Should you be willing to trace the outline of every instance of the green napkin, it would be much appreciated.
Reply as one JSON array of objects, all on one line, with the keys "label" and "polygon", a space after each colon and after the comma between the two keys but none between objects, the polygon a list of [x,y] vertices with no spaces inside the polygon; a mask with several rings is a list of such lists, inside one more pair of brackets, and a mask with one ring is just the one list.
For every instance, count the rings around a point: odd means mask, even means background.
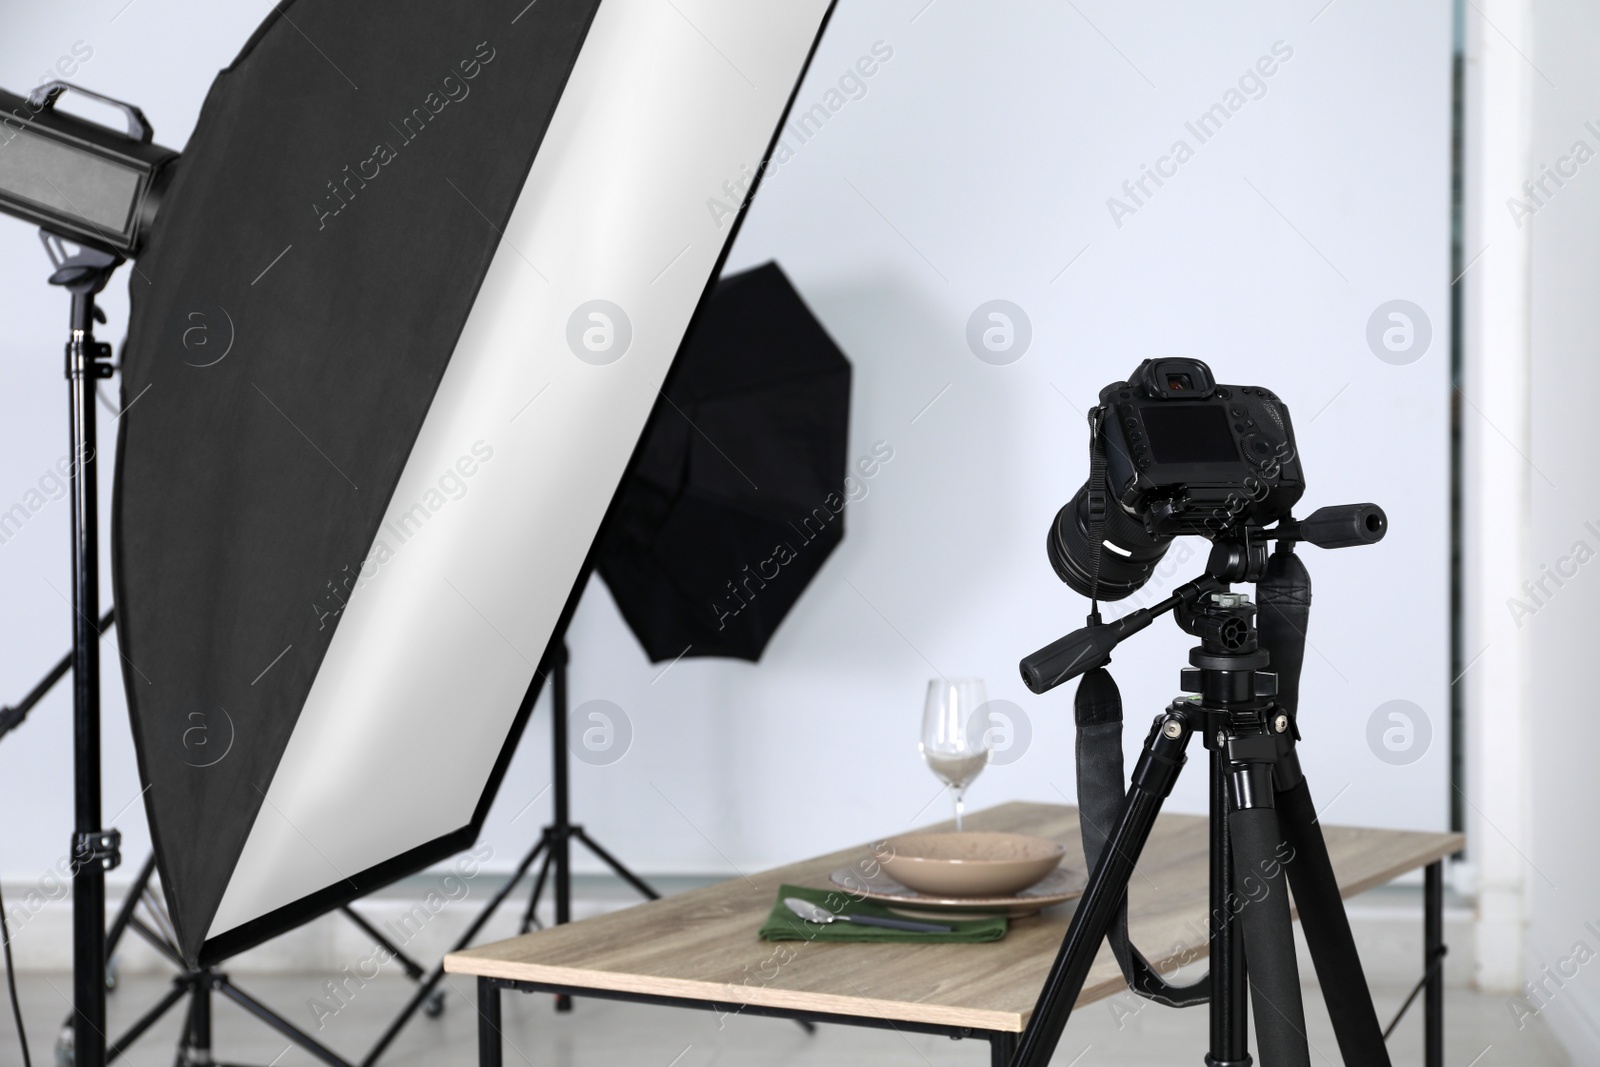
[{"label": "green napkin", "polygon": [[779,888],[777,899],[760,932],[760,938],[770,941],[803,940],[825,942],[952,942],[957,943],[997,941],[1004,937],[1008,928],[1008,920],[1002,916],[972,920],[924,919],[953,927],[950,933],[913,932],[837,921],[830,923],[810,923],[791,912],[783,902],[786,897],[797,897],[819,905],[837,914],[854,914],[896,918],[906,918],[875,902],[856,899],[845,890],[824,890],[784,885]]}]

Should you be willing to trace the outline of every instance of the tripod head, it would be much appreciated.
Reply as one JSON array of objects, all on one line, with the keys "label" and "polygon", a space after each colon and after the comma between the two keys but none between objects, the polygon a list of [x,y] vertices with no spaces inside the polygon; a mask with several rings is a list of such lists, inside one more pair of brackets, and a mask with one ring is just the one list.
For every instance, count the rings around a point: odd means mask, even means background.
[{"label": "tripod head", "polygon": [[[1194,620],[1211,618],[1200,602],[1213,593],[1227,593],[1230,583],[1256,583],[1266,572],[1269,540],[1289,544],[1304,541],[1328,549],[1374,544],[1382,539],[1388,529],[1386,515],[1378,505],[1367,503],[1324,507],[1301,521],[1288,516],[1269,529],[1241,524],[1214,538],[1204,574],[1177,588],[1172,595],[1150,607],[1133,611],[1111,622],[1101,622],[1097,612],[1089,617],[1089,624],[1023,658],[1019,664],[1023,681],[1033,693],[1042,694],[1065,682],[1110,662],[1111,654],[1120,642],[1149,626],[1158,616],[1175,610],[1181,627],[1207,641],[1206,633],[1190,628]],[[1215,636],[1220,641],[1225,635],[1219,631]]]}]

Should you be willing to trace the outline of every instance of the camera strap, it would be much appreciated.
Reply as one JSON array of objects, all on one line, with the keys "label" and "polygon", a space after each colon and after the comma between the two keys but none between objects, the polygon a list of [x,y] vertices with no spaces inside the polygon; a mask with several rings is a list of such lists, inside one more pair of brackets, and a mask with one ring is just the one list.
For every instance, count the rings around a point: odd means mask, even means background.
[{"label": "camera strap", "polygon": [[1088,508],[1089,571],[1091,590],[1091,624],[1099,624],[1098,587],[1104,534],[1103,527],[1109,505],[1109,494],[1106,488],[1105,460],[1102,427],[1106,410],[1105,406],[1096,406],[1087,414],[1091,431],[1090,452],[1090,468],[1086,501]]},{"label": "camera strap", "polygon": [[[1082,842],[1089,871],[1097,866],[1126,797],[1122,740],[1123,714],[1119,688],[1103,666],[1083,674],[1075,698],[1077,788]],[[1308,572],[1288,541],[1280,541],[1256,590],[1259,606],[1257,623],[1260,645],[1269,653],[1278,684],[1277,702],[1292,718],[1296,713],[1311,599],[1311,585]],[[1209,1001],[1209,975],[1187,986],[1170,985],[1130,941],[1127,924],[1127,902],[1125,897],[1106,937],[1131,990],[1148,999],[1172,1007],[1194,1006]]]},{"label": "camera strap", "polygon": [[1258,606],[1257,625],[1259,645],[1270,655],[1270,667],[1277,675],[1277,703],[1292,719],[1298,711],[1298,697],[1311,602],[1311,581],[1304,563],[1295,553],[1291,542],[1280,540],[1268,563],[1265,575],[1256,585]]},{"label": "camera strap", "polygon": [[[1093,871],[1119,818],[1125,797],[1125,783],[1122,738],[1123,713],[1120,692],[1110,673],[1102,667],[1083,674],[1075,698],[1077,788],[1082,842],[1088,870]],[[1170,1007],[1187,1007],[1209,1002],[1210,991],[1209,975],[1183,987],[1169,984],[1139,950],[1131,944],[1128,931],[1126,894],[1106,937],[1130,988],[1141,996]]]}]

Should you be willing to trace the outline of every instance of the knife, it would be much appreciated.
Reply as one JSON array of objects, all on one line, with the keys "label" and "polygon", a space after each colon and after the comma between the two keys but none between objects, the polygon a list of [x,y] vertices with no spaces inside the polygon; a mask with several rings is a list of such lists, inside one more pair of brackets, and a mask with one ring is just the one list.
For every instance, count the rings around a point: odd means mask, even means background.
[{"label": "knife", "polygon": [[952,926],[863,915],[837,914],[801,898],[790,897],[784,899],[785,906],[793,913],[806,921],[827,924],[837,920],[867,926],[873,926],[914,932],[935,933],[948,933],[952,931]]}]

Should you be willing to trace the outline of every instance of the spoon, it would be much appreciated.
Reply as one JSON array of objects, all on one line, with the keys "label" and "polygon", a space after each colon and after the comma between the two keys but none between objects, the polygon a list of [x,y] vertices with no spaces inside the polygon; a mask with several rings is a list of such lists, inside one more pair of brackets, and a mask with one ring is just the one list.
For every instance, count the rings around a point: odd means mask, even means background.
[{"label": "spoon", "polygon": [[790,897],[784,899],[785,906],[796,915],[809,922],[826,923],[841,921],[867,926],[872,926],[916,932],[937,933],[948,933],[952,931],[952,926],[862,915],[835,914],[820,906],[800,898]]}]

